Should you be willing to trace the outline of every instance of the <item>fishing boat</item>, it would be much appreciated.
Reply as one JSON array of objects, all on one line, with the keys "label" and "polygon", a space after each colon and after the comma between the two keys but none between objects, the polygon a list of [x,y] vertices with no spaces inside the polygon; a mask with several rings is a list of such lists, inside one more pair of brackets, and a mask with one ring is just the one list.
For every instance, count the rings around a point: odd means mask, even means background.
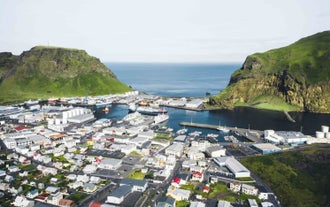
[{"label": "fishing boat", "polygon": [[167,114],[158,114],[158,115],[154,117],[154,122],[155,124],[159,124],[163,122],[164,122],[169,119],[169,115]]},{"label": "fishing boat", "polygon": [[156,108],[145,106],[140,106],[135,110],[138,112],[142,114],[149,115],[155,115],[167,113],[167,110],[166,110],[162,108]]}]

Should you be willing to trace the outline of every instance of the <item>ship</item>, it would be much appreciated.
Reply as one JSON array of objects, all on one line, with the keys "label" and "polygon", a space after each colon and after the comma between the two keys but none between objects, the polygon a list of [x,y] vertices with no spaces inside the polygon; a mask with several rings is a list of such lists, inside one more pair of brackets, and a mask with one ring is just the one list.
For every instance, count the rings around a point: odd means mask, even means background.
[{"label": "ship", "polygon": [[230,131],[231,130],[226,127],[221,127],[220,125],[217,129],[220,131],[221,131],[225,133],[229,133]]},{"label": "ship", "polygon": [[142,114],[147,115],[152,115],[156,116],[155,115],[167,113],[167,110],[166,110],[162,108],[156,108],[145,106],[141,107],[143,106],[141,106],[137,108],[136,111]]},{"label": "ship", "polygon": [[136,109],[136,104],[134,103],[129,103],[128,109],[130,114],[131,113],[135,112],[137,108]]},{"label": "ship", "polygon": [[158,115],[154,117],[154,122],[155,124],[159,124],[168,120],[169,119],[169,115],[167,114],[158,114]]}]

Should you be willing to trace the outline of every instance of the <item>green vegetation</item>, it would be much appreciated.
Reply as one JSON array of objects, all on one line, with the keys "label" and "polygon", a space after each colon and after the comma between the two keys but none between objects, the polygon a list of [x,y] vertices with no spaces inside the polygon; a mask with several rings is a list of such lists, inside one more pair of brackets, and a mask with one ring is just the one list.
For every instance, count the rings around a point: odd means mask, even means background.
[{"label": "green vegetation", "polygon": [[188,201],[183,200],[181,201],[176,201],[176,207],[189,207],[190,206],[190,202]]},{"label": "green vegetation", "polygon": [[293,206],[297,207],[302,206],[330,206],[330,191],[329,187],[330,181],[328,174],[330,170],[330,154],[329,145],[323,146],[318,146],[298,151],[284,152],[276,154],[264,156],[247,158],[240,160],[243,164],[256,174],[273,189],[276,195],[277,195],[283,206]]},{"label": "green vegetation", "polygon": [[126,177],[129,178],[139,180],[143,180],[146,174],[141,172],[141,169],[140,169],[133,171],[129,173]]},{"label": "green vegetation", "polygon": [[77,204],[87,197],[89,195],[84,193],[78,192],[75,193],[71,194],[65,199],[69,199],[72,200]]},{"label": "green vegetation", "polygon": [[141,157],[143,157],[141,153],[140,155],[140,153],[136,151],[132,151],[129,155]]},{"label": "green vegetation", "polygon": [[169,134],[157,133],[155,137],[153,138],[156,139],[164,139],[172,141],[173,139],[173,137]]},{"label": "green vegetation", "polygon": [[0,103],[18,102],[30,99],[58,97],[94,95],[100,95],[125,92],[131,90],[127,85],[121,83],[109,69],[96,58],[88,55],[85,51],[81,50],[60,48],[56,47],[33,47],[30,51],[24,52],[19,56],[14,56],[10,53],[0,53]]},{"label": "green vegetation", "polygon": [[307,111],[321,113],[330,113],[330,73],[330,31],[325,31],[302,39],[286,47],[281,48],[268,51],[264,53],[257,53],[247,57],[241,69],[236,70],[231,77],[230,84],[222,92],[217,95],[210,97],[209,101],[208,108],[232,108],[236,106],[252,106],[258,108],[286,111]]}]

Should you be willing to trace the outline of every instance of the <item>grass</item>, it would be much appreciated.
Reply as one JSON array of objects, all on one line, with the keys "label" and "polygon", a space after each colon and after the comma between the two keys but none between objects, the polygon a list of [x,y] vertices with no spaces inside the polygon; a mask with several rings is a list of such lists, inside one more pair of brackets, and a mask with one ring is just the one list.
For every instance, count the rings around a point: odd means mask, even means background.
[{"label": "grass", "polygon": [[245,158],[240,160],[245,166],[255,173],[269,185],[275,193],[281,202],[283,206],[312,206],[330,206],[330,190],[328,187],[330,183],[330,179],[328,173],[330,170],[330,149],[328,144],[327,146],[323,147],[316,146],[312,148],[299,151],[284,152],[276,154],[256,157]]},{"label": "grass", "polygon": [[89,195],[84,193],[78,192],[75,193],[71,194],[65,199],[69,199],[72,200],[77,204],[87,197]]},{"label": "grass", "polygon": [[270,95],[263,95],[256,97],[254,100],[247,104],[256,108],[263,109],[273,110],[282,111],[299,111],[299,108],[300,107],[289,104],[279,97]]},{"label": "grass", "polygon": [[164,139],[172,141],[173,139],[173,137],[171,135],[167,134],[157,133],[154,138],[155,139]]},{"label": "grass", "polygon": [[176,207],[189,207],[190,206],[190,202],[188,201],[183,200],[181,201],[176,201]]},{"label": "grass", "polygon": [[146,174],[141,172],[141,169],[139,169],[134,171],[133,171],[129,173],[126,177],[129,178],[138,180],[142,180],[144,179]]}]

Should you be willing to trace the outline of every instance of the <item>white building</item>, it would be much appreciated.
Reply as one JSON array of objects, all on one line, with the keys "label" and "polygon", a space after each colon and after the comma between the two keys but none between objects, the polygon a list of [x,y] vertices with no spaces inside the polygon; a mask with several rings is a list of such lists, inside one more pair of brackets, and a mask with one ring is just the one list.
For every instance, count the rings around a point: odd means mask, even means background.
[{"label": "white building", "polygon": [[117,204],[117,205],[123,202],[123,201],[132,191],[132,187],[127,185],[123,185],[121,186],[120,186],[110,193],[108,197],[107,195],[107,203]]},{"label": "white building", "polygon": [[180,143],[176,142],[174,143],[167,148],[165,150],[165,154],[168,155],[174,155],[178,157],[181,157],[183,153],[184,145],[184,143]]},{"label": "white building", "polygon": [[34,205],[34,201],[29,200],[22,196],[18,196],[14,199],[16,200],[12,203],[13,206],[18,207],[33,207]]},{"label": "white building", "polygon": [[189,200],[191,193],[189,190],[179,189],[178,189],[173,186],[169,186],[169,188],[168,188],[166,196],[172,197],[173,198],[177,201],[185,200]]},{"label": "white building", "polygon": [[110,158],[106,158],[104,159],[100,162],[98,167],[104,169],[116,170],[117,169],[121,166],[122,162],[122,160],[120,159]]},{"label": "white building", "polygon": [[220,166],[224,166],[228,168],[235,176],[236,178],[243,177],[250,177],[250,171],[238,161],[233,157],[225,156],[227,157],[223,157],[213,158],[214,162]]},{"label": "white building", "polygon": [[241,188],[241,192],[248,195],[257,196],[258,194],[258,189],[254,186],[246,184],[242,184]]},{"label": "white building", "polygon": [[203,103],[203,100],[201,99],[194,99],[190,101],[191,102],[186,103],[186,107],[189,108],[196,108],[200,107]]},{"label": "white building", "polygon": [[120,186],[127,185],[132,187],[132,191],[144,192],[148,186],[148,183],[144,180],[138,180],[126,178],[125,178],[120,182]]},{"label": "white building", "polygon": [[217,145],[216,146],[212,146],[207,148],[206,151],[210,156],[214,158],[215,157],[227,156],[226,155],[226,149],[221,146]]}]

